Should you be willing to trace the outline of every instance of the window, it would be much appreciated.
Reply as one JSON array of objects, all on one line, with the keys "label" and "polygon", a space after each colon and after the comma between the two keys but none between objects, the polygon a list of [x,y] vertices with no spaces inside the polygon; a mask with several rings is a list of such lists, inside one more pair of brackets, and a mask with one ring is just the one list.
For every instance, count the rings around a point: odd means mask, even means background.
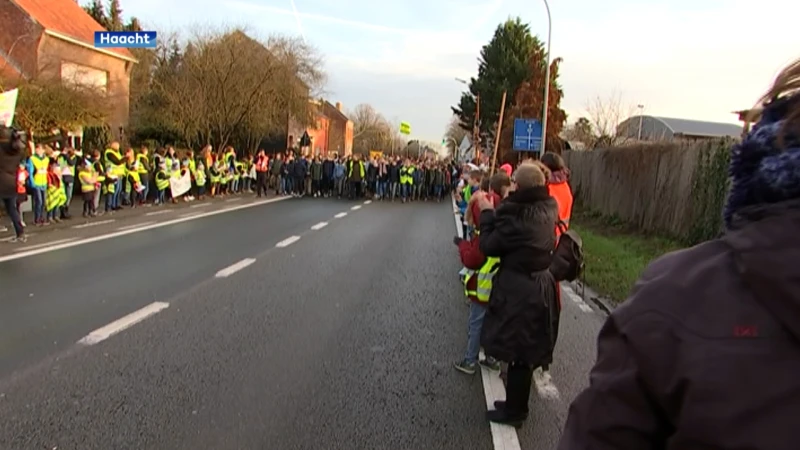
[{"label": "window", "polygon": [[77,64],[65,62],[61,66],[61,78],[63,82],[80,86],[97,88],[103,92],[107,92],[108,82],[108,73],[105,71]]}]

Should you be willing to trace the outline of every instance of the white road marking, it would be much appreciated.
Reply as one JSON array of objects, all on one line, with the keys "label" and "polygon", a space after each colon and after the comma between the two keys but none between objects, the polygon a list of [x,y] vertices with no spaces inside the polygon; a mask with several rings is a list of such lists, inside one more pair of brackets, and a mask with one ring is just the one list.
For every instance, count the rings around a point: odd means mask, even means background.
[{"label": "white road marking", "polygon": [[591,306],[586,303],[571,287],[563,284],[561,286],[562,291],[584,312],[589,313],[595,313]]},{"label": "white road marking", "polygon": [[[9,237],[0,239],[0,242],[8,242],[12,241],[15,237],[16,236],[11,236]],[[35,233],[29,233],[31,234],[25,233],[25,236],[30,239],[31,237],[35,236]]]},{"label": "white road marking", "polygon": [[119,231],[135,229],[141,227],[148,226],[153,224],[157,222],[147,222],[136,224],[126,226],[118,228]]},{"label": "white road marking", "polygon": [[[502,381],[499,377],[498,373],[492,371],[481,365],[480,369],[487,410],[491,410],[495,409],[494,402],[500,400],[505,400],[506,397],[505,388]],[[499,450],[521,450],[521,448],[516,430],[511,426],[490,422],[490,427],[494,449]],[[479,354],[480,359],[486,359],[482,350]]]},{"label": "white road marking", "polygon": [[73,241],[78,238],[68,238],[66,239],[58,240],[44,243],[40,244],[21,247],[14,250],[16,252],[21,252],[28,251],[32,250],[65,243]]},{"label": "white road marking", "polygon": [[105,340],[114,335],[169,307],[169,303],[159,302],[154,302],[101,328],[97,329],[78,341],[78,344],[85,345],[94,345]]},{"label": "white road marking", "polygon": [[333,217],[338,218],[342,218],[348,215],[347,214],[346,212],[342,212],[337,214]]},{"label": "white road marking", "polygon": [[192,213],[188,213],[180,215],[179,218],[187,219],[195,217],[198,217],[202,215],[202,213],[199,213],[196,212]]},{"label": "white road marking", "polygon": [[311,227],[312,230],[319,230],[323,228],[329,224],[326,222],[321,222],[316,224]]},{"label": "white road marking", "polygon": [[545,399],[552,400],[557,400],[560,398],[560,394],[550,375],[549,371],[543,371],[540,367],[533,371],[533,379],[539,396]]},{"label": "white road marking", "polygon": [[102,225],[112,223],[116,221],[115,219],[109,219],[107,220],[100,221],[94,222],[89,222],[84,224],[72,226],[74,227],[71,228],[76,229],[80,229],[85,228]]},{"label": "white road marking", "polygon": [[363,206],[359,205],[356,205],[352,207],[351,210],[357,210],[361,208]]},{"label": "white road marking", "polygon": [[368,205],[372,203],[372,200],[366,200],[365,202],[364,200],[364,205]]},{"label": "white road marking", "polygon": [[222,278],[227,277],[235,273],[256,262],[256,259],[250,258],[246,258],[232,265],[217,272],[215,276],[218,278]]},{"label": "white road marking", "polygon": [[165,209],[163,210],[155,211],[147,213],[146,216],[151,216],[164,214],[173,212],[173,210],[169,209]]},{"label": "white road marking", "polygon": [[300,236],[292,236],[290,237],[285,239],[281,241],[276,244],[276,247],[281,248],[287,247],[288,246],[300,240]]},{"label": "white road marking", "polygon": [[226,203],[228,203],[240,201],[243,199],[241,198],[233,198],[231,199],[225,200]]},{"label": "white road marking", "polygon": [[191,208],[197,208],[206,207],[211,205],[211,203],[199,203],[201,204],[196,204],[189,207]]},{"label": "white road marking", "polygon": [[188,217],[178,218],[156,223],[150,225],[128,230],[118,231],[106,234],[59,244],[31,250],[12,255],[0,256],[0,263],[12,260],[19,259],[40,254],[72,247],[101,241],[148,230],[172,225],[211,216],[222,214],[233,211],[255,207],[270,203],[288,199],[291,197],[278,197],[275,198],[239,205],[223,210],[218,210],[201,213]]},{"label": "white road marking", "polygon": [[[499,376],[481,365],[480,370],[485,398],[486,400],[487,410],[494,410],[494,401],[503,400],[506,398],[505,388]],[[521,447],[516,429],[510,426],[490,422],[490,429],[492,436],[493,446],[495,450],[521,450]],[[463,238],[463,230],[454,196],[451,198],[454,210],[455,228],[459,237]],[[480,359],[486,359],[482,350],[479,354]],[[540,390],[537,383],[537,391]]]}]

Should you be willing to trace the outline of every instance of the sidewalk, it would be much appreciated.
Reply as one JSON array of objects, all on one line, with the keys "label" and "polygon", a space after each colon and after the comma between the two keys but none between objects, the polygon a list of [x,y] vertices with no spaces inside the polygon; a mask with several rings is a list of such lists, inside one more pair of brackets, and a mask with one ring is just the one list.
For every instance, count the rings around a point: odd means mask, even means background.
[{"label": "sidewalk", "polygon": [[25,219],[28,226],[24,229],[29,241],[24,244],[13,245],[9,242],[15,235],[7,216],[0,217],[0,255],[12,253],[22,247],[28,248],[63,240],[89,237],[127,227],[142,226],[174,219],[184,214],[199,213],[276,197],[273,193],[259,199],[254,193],[244,193],[217,198],[175,203],[162,206],[155,206],[151,204],[134,208],[126,207],[119,211],[92,218],[84,218],[79,214],[81,203],[73,200],[72,210],[79,213],[71,219],[45,226],[34,226],[31,213],[25,213]]}]

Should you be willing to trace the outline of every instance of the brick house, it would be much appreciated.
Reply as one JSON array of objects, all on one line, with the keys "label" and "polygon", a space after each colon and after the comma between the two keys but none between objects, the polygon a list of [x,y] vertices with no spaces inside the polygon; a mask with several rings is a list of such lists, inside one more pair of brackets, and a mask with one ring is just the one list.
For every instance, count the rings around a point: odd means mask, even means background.
[{"label": "brick house", "polygon": [[94,32],[106,30],[83,10],[75,0],[0,0],[0,58],[0,75],[13,80],[4,80],[4,87],[14,84],[13,79],[52,79],[92,86],[102,90],[111,98],[112,109],[109,113],[108,124],[118,138],[122,128],[129,124],[130,78],[132,67],[137,61],[129,50],[121,48],[99,49],[94,47]]},{"label": "brick house", "polygon": [[287,147],[297,143],[305,131],[312,139],[312,151],[316,154],[326,155],[331,152],[340,155],[352,155],[353,139],[353,122],[344,114],[342,105],[339,101],[335,105],[325,100],[309,100],[316,108],[316,119],[314,127],[304,128],[295,121],[290,119],[287,136]]}]

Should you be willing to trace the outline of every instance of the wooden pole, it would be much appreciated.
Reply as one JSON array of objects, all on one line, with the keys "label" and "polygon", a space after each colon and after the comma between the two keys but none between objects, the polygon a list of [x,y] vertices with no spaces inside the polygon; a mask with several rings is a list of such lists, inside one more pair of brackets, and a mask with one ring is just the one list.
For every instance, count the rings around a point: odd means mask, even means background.
[{"label": "wooden pole", "polygon": [[496,135],[490,171],[490,176],[494,176],[498,150],[504,115],[504,109],[506,101],[507,92],[503,91],[502,99]]},{"label": "wooden pole", "polygon": [[479,160],[481,155],[479,147],[480,131],[479,127],[480,119],[480,93],[476,97],[476,111],[474,119],[473,134],[473,139],[475,151],[474,153],[476,158]]}]

